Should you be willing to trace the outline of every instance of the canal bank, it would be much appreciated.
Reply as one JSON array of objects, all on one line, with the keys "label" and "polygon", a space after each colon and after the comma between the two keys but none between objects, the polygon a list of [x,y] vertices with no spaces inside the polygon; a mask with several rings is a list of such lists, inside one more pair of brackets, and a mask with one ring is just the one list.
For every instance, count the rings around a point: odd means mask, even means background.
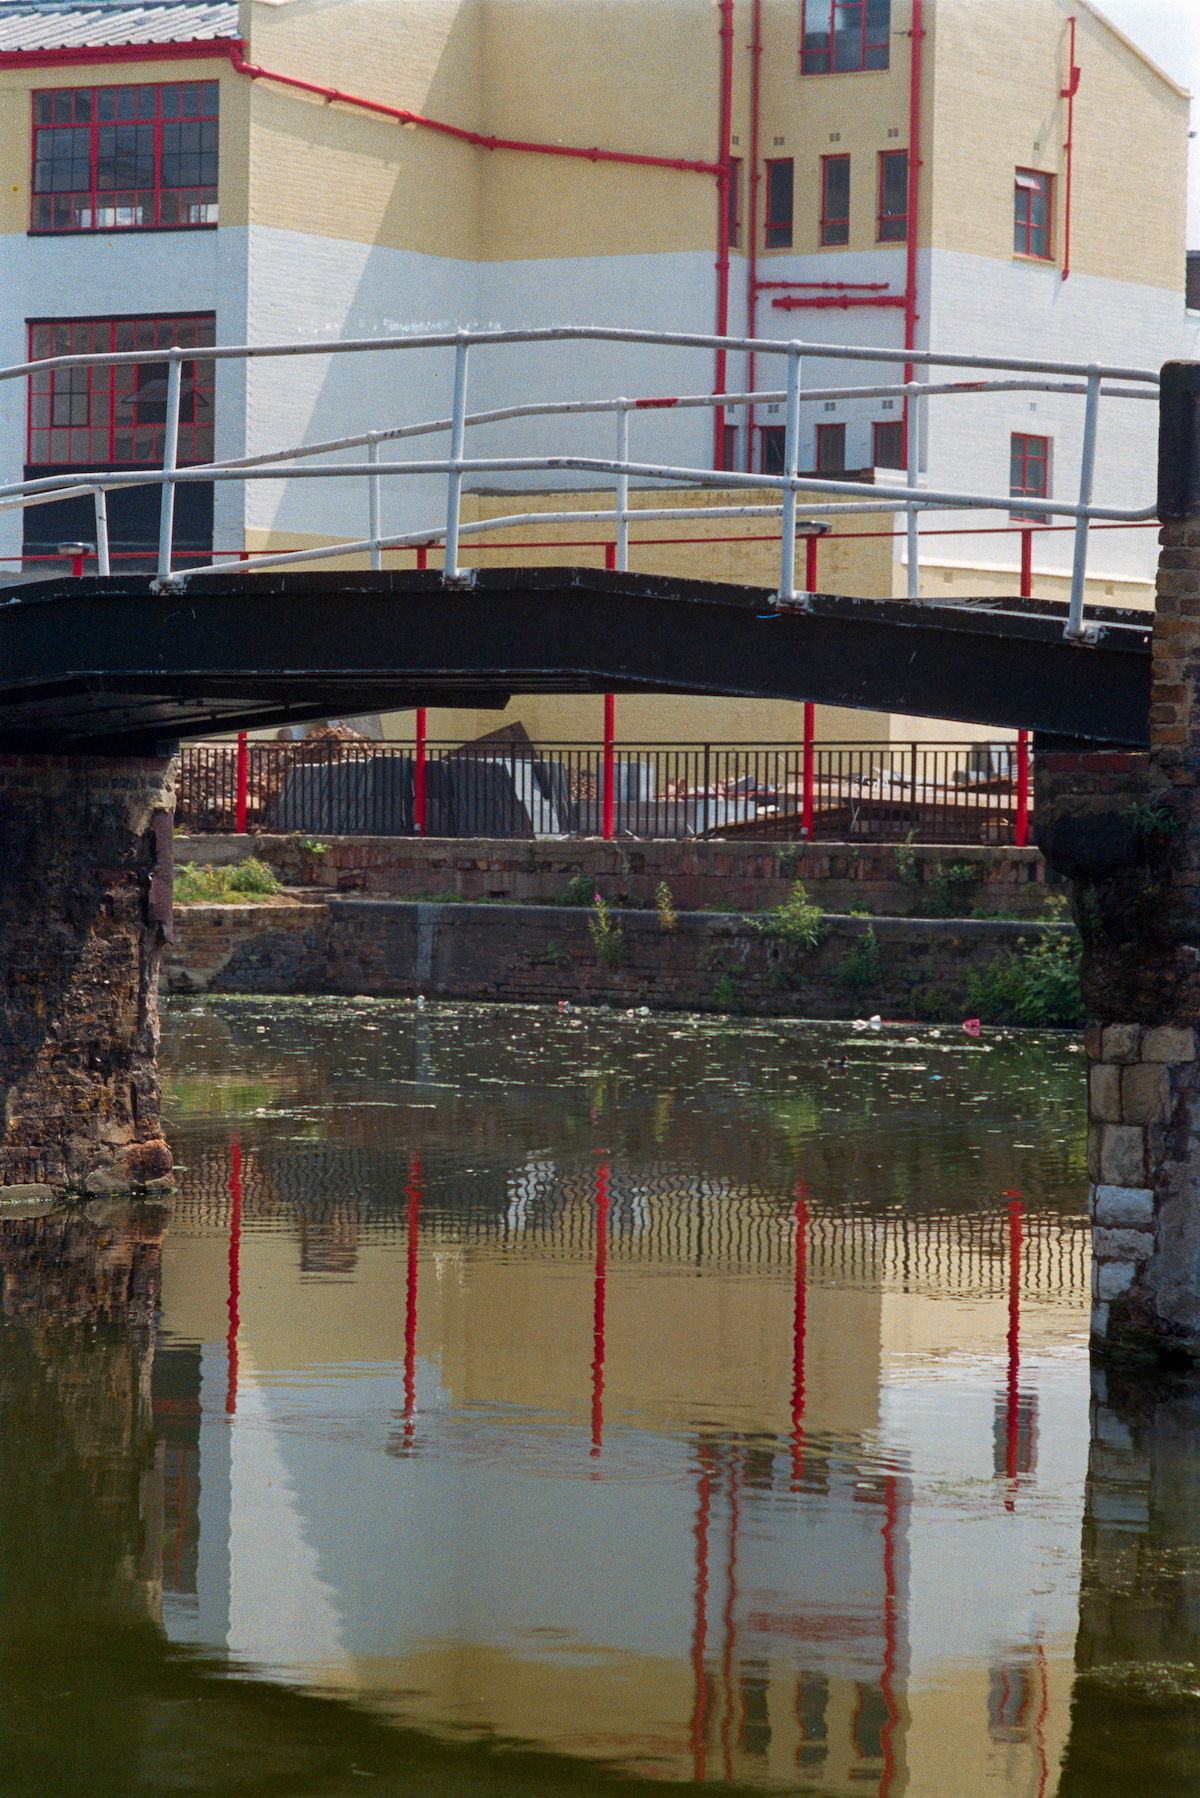
[{"label": "canal bank", "polygon": [[866,1015],[953,1022],[981,1006],[981,994],[998,989],[998,974],[1026,964],[1031,953],[1068,958],[1074,930],[1069,924],[981,918],[908,918],[824,913],[792,904],[753,914],[596,906],[457,903],[329,894],[318,899],[291,896],[262,904],[194,904],[175,907],[175,941],[164,950],[163,981],[168,993],[322,994],[616,1005],[836,1019]]}]

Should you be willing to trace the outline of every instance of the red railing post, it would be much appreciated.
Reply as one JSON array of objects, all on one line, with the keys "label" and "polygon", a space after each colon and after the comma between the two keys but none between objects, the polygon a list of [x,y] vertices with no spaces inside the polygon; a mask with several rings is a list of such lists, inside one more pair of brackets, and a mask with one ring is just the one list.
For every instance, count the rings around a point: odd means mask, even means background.
[{"label": "red railing post", "polygon": [[418,570],[423,570],[427,569],[428,563],[428,546],[423,544],[417,546],[416,553],[416,565]]},{"label": "red railing post", "polygon": [[805,590],[811,593],[816,591],[817,575],[817,557],[819,538],[816,534],[809,534],[805,540]]},{"label": "red railing post", "polygon": [[604,544],[605,556],[605,570],[609,572],[615,572],[617,565],[617,545],[615,541],[609,541]]},{"label": "red railing post", "polygon": [[414,783],[414,833],[423,837],[426,833],[426,779],[427,757],[426,743],[427,715],[426,707],[419,707],[416,712],[416,745]]},{"label": "red railing post", "polygon": [[245,834],[247,827],[248,797],[248,746],[247,733],[241,730],[237,737],[236,762],[236,773],[235,826],[237,834]]},{"label": "red railing post", "polygon": [[811,841],[814,825],[814,763],[815,707],[812,702],[805,702],[803,712],[802,822],[802,830],[805,838]]},{"label": "red railing post", "polygon": [[1032,527],[1024,526],[1020,532],[1021,545],[1020,582],[1019,595],[1023,598],[1029,598],[1032,594]]},{"label": "red railing post", "polygon": [[614,694],[604,694],[604,731],[602,785],[602,835],[605,841],[612,841],[614,834],[614,791],[615,777],[614,754],[615,716]]}]

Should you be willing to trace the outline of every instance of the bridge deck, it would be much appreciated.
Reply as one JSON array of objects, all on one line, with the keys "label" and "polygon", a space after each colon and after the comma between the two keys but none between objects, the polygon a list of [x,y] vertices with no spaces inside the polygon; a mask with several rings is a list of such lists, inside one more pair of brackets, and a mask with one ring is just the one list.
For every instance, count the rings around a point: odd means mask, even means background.
[{"label": "bridge deck", "polygon": [[658,692],[778,698],[911,714],[1132,746],[1148,742],[1151,615],[1126,611],[1096,612],[1097,640],[1087,647],[1063,642],[1065,607],[1046,602],[985,598],[950,604],[814,595],[809,611],[778,610],[770,591],[675,578],[571,568],[477,570],[466,585],[447,588],[437,572],[290,573],[196,577],[179,591],[156,592],[147,575],[36,582],[0,592],[0,748],[85,753],[90,749],[145,751],[176,739],[420,705],[500,704],[514,692]]}]

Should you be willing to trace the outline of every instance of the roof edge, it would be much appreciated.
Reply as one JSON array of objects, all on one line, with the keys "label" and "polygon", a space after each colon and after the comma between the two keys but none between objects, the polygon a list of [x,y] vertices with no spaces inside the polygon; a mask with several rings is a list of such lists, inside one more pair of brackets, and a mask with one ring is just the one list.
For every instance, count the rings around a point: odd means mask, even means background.
[{"label": "roof edge", "polygon": [[1179,97],[1190,100],[1193,96],[1190,90],[1184,87],[1157,64],[1151,56],[1112,21],[1093,0],[1073,0],[1073,4],[1085,11],[1143,63],[1147,68]]}]

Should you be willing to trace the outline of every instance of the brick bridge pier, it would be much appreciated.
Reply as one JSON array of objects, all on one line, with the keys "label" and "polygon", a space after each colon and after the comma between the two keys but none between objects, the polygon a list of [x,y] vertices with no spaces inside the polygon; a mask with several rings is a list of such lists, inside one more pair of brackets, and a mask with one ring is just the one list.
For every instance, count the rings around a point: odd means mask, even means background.
[{"label": "brick bridge pier", "polygon": [[4,946],[0,1010],[0,1091],[3,1097],[0,1186],[35,1184],[82,1195],[153,1187],[170,1177],[171,1157],[162,1135],[158,1075],[158,971],[162,944],[171,927],[174,764],[171,760],[37,755],[0,755],[0,941]]},{"label": "brick bridge pier", "polygon": [[1089,1201],[1093,1228],[1091,1345],[1099,1358],[1200,1361],[1200,364],[1176,364],[1164,369],[1159,472],[1160,556],[1153,632],[1148,752],[1127,753],[1038,742],[1036,812],[1038,841],[1052,866],[1070,877],[1083,950],[1082,985],[1087,1016]]}]

